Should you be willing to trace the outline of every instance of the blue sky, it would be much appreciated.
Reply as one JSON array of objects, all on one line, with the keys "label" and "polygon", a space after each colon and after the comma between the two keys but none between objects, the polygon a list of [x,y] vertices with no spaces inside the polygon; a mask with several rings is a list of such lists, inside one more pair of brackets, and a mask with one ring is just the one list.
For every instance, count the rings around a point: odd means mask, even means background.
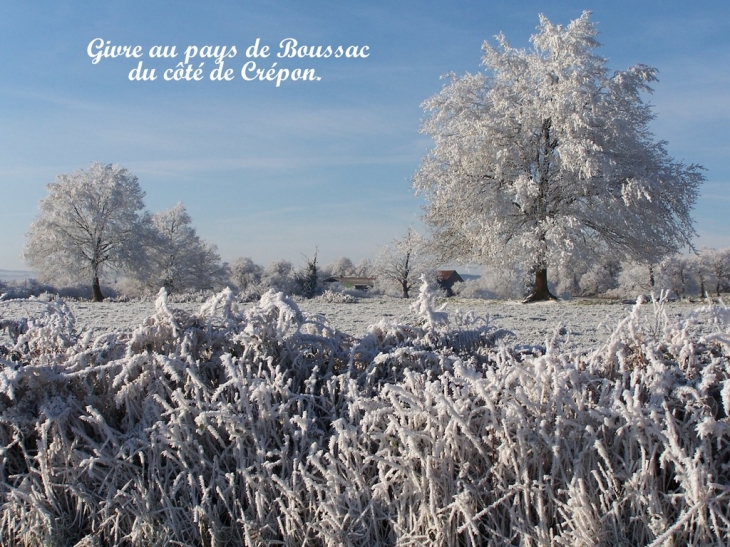
[{"label": "blue sky", "polygon": [[[705,166],[707,179],[695,210],[698,246],[730,247],[730,168],[726,159],[730,156],[730,5],[725,0],[675,4],[661,1],[452,1],[355,2],[315,1],[201,1],[30,2],[9,0],[0,3],[0,223],[0,269],[25,269],[20,255],[26,233],[49,181],[96,161],[121,164],[139,177],[149,211],[159,211],[183,201],[200,236],[218,246],[224,261],[247,255],[262,265],[281,257],[299,263],[317,249],[322,264],[346,255],[354,261],[374,256],[380,246],[403,234],[409,224],[418,225],[421,201],[413,195],[409,182],[431,142],[418,131],[423,112],[419,104],[442,87],[441,74],[479,71],[482,43],[502,31],[513,45],[526,46],[542,12],[553,22],[566,24],[588,9],[599,28],[600,53],[616,71],[640,62],[659,68],[659,81],[650,100],[658,117],[652,128],[676,159]],[[236,46],[238,54],[223,63],[236,74],[232,82],[207,81],[214,60],[203,58],[205,81],[164,81],[161,72],[176,65],[188,45]],[[274,52],[259,67],[313,68],[321,80],[312,82],[245,82],[240,76],[246,49],[258,38]],[[287,37],[311,46],[369,46],[368,58],[298,60],[274,58],[279,42]],[[144,66],[158,71],[157,81],[131,82],[127,75],[139,59],[107,58],[93,65],[86,46],[97,37],[116,45],[142,46]],[[146,54],[152,45],[177,46],[178,59],[151,59]]]}]

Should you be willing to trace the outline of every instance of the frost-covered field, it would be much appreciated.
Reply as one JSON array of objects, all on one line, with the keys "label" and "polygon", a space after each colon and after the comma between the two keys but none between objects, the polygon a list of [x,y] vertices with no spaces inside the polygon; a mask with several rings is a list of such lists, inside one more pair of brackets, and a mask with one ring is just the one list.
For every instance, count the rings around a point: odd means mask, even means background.
[{"label": "frost-covered field", "polygon": [[[0,302],[1,320],[8,333],[0,348],[0,545],[308,545],[312,546],[467,545],[583,546],[594,545],[726,545],[730,534],[730,310],[719,304],[690,315],[691,306],[661,302],[632,307],[571,302],[530,305],[485,302],[474,316],[440,312],[434,295],[424,286],[413,311],[401,300],[367,300],[354,304],[300,303],[269,292],[256,304],[240,308],[230,292],[221,293],[203,305],[173,304],[162,295],[155,304],[71,304],[34,302]],[[512,340],[498,326],[516,331]],[[566,335],[552,336],[562,324]],[[328,324],[311,312],[326,314]]]},{"label": "frost-covered field", "polygon": [[[575,299],[525,305],[517,301],[454,298],[438,300],[438,306],[444,305],[447,313],[470,311],[483,318],[488,318],[493,326],[509,330],[515,334],[507,340],[512,344],[544,345],[547,339],[551,339],[560,328],[564,328],[561,342],[564,348],[577,351],[594,349],[602,343],[618,324],[632,309],[633,303],[604,299]],[[360,298],[357,303],[335,303],[323,301],[319,298],[298,301],[298,306],[306,313],[323,315],[334,328],[356,337],[361,337],[367,333],[368,327],[383,320],[398,323],[413,323],[417,315],[413,308],[414,299],[407,300],[394,297],[377,295],[372,297]],[[107,301],[101,303],[70,301],[67,305],[75,317],[77,329],[90,331],[96,335],[105,332],[133,329],[155,313],[154,301],[113,302]],[[43,308],[43,304],[24,301],[0,303],[0,317],[18,317],[30,315]],[[677,320],[686,319],[705,304],[696,302],[666,302],[665,309],[669,317]],[[706,322],[706,317],[696,314],[696,324],[692,328],[700,332],[711,332],[714,327]],[[199,312],[202,302],[181,302],[173,305],[190,313]],[[650,301],[642,306],[648,310],[653,306]]]},{"label": "frost-covered field", "polygon": [[[451,298],[438,301],[439,308],[445,304],[444,310],[448,315],[457,311],[473,312],[479,317],[488,318],[493,326],[512,331],[515,335],[506,340],[512,344],[545,344],[546,339],[551,339],[561,327],[565,329],[562,342],[566,348],[591,350],[604,342],[619,322],[629,314],[634,304],[586,299],[538,303],[527,305],[515,301]],[[362,300],[356,304],[336,304],[322,303],[316,300],[305,301],[300,304],[301,309],[307,312],[322,314],[337,328],[358,337],[366,334],[368,326],[383,320],[399,323],[416,321],[417,314],[412,308],[414,300],[407,300],[385,296]],[[684,302],[669,302],[666,306],[667,314],[674,319],[687,318],[703,304]],[[697,317],[697,328],[712,330],[713,326],[706,323],[704,317]],[[648,310],[652,307],[650,302],[644,305]]]}]

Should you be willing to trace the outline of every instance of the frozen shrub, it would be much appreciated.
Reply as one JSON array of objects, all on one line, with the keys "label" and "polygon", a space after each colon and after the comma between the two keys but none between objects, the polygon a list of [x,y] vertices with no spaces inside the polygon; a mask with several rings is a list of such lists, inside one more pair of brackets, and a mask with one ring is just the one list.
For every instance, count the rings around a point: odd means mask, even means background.
[{"label": "frozen shrub", "polygon": [[[673,322],[664,309],[666,294],[654,300],[651,312],[638,305],[598,350],[585,354],[563,352],[558,337],[541,352],[526,352],[505,344],[506,333],[472,314],[444,313],[432,288],[423,284],[417,303],[418,325],[379,322],[359,341],[330,327],[322,317],[306,315],[284,294],[267,291],[256,305],[244,310],[229,289],[213,296],[193,315],[174,308],[164,291],[158,295],[155,314],[134,330],[95,337],[76,332],[72,315],[62,303],[38,303],[44,310],[0,357],[0,540],[3,545],[439,545],[722,545],[730,531],[730,313],[722,304],[709,305],[685,321]],[[693,334],[693,320],[701,314],[714,320],[715,332],[702,338]]]},{"label": "frozen shrub", "polygon": [[235,259],[229,267],[231,280],[240,291],[244,291],[261,283],[263,272],[263,267],[254,263],[252,259],[247,257],[240,257]]},{"label": "frozen shrub", "polygon": [[271,289],[289,294],[293,292],[295,284],[293,266],[291,262],[284,260],[278,260],[269,264],[264,271],[261,284],[267,289]]},{"label": "frozen shrub", "polygon": [[459,296],[465,298],[492,299],[498,298],[498,295],[489,288],[486,279],[482,276],[474,279],[468,279],[459,284],[455,288],[455,293]]},{"label": "frozen shrub", "polygon": [[307,299],[311,299],[320,291],[322,282],[321,283],[319,268],[317,265],[317,253],[315,252],[313,259],[305,258],[305,265],[295,276],[297,294],[302,296]]},{"label": "frozen shrub", "polygon": [[238,292],[238,299],[242,302],[256,302],[260,300],[262,291],[259,285],[256,287],[248,287]]},{"label": "frozen shrub", "polygon": [[318,297],[321,302],[328,303],[358,303],[358,298],[348,293],[339,291],[330,290],[326,290]]}]

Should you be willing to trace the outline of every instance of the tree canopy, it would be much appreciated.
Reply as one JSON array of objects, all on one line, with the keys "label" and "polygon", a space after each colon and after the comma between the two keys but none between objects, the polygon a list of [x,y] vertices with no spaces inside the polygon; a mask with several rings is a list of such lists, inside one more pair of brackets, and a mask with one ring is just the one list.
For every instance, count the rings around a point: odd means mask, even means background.
[{"label": "tree canopy", "polygon": [[414,190],[425,195],[425,219],[433,229],[433,243],[442,260],[458,260],[505,265],[518,261],[536,275],[533,293],[528,300],[549,298],[547,269],[608,252],[651,263],[690,244],[695,233],[690,213],[704,178],[701,167],[674,161],[649,129],[655,113],[642,98],[656,79],[657,70],[642,64],[610,74],[605,59],[595,54],[597,31],[587,11],[567,26],[555,25],[542,15],[530,49],[513,49],[502,34],[497,37],[497,47],[483,44],[485,73],[452,76],[442,90],[423,104],[428,114],[421,131],[432,136],[435,145],[414,176]]},{"label": "tree canopy", "polygon": [[141,250],[137,242],[140,236],[144,192],[140,188],[137,178],[121,166],[91,163],[86,170],[80,169],[70,174],[59,175],[53,183],[47,185],[48,195],[40,201],[40,213],[30,226],[23,255],[28,264],[39,271],[44,279],[77,282],[90,282],[94,301],[103,300],[99,278],[106,269],[122,268],[138,260]]},{"label": "tree canopy", "polygon": [[226,284],[226,272],[215,245],[208,244],[197,235],[190,216],[182,203],[179,203],[167,210],[149,215],[148,235],[143,243],[145,258],[130,274],[147,286],[156,290],[163,287],[169,292],[178,292],[188,290],[200,290],[217,288]]}]

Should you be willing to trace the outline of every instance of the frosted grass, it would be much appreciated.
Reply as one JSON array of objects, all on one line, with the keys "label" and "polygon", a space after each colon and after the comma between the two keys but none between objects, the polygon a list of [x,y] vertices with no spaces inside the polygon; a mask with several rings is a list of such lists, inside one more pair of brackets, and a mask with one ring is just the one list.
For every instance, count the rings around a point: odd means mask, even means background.
[{"label": "frosted grass", "polygon": [[152,313],[135,327],[97,335],[80,331],[79,320],[64,303],[48,303],[24,323],[2,319],[16,328],[0,359],[0,541],[5,545],[545,545],[725,545],[730,527],[729,443],[730,381],[728,310],[721,304],[709,305],[677,321],[664,298],[630,309],[595,348],[580,353],[565,348],[566,336],[558,331],[538,345],[514,344],[498,319],[437,309],[433,292],[424,286],[410,321],[376,321],[362,336],[351,336],[282,295],[268,292],[258,304],[243,310],[228,290],[218,294],[193,313],[169,302],[162,292]]},{"label": "frosted grass", "polygon": [[[471,311],[482,317],[489,316],[494,323],[515,333],[512,344],[542,345],[558,331],[563,328],[563,346],[577,352],[598,348],[620,320],[630,313],[633,304],[595,299],[578,299],[553,302],[537,303],[527,306],[519,302],[456,297],[445,300],[447,313],[454,315],[458,310]],[[335,329],[357,337],[365,336],[370,326],[383,319],[398,323],[414,323],[418,317],[411,308],[412,300],[384,296],[360,298],[357,303],[344,303],[320,298],[300,301],[296,303],[304,313],[323,315]],[[96,335],[108,332],[133,329],[154,313],[154,302],[106,302],[98,303],[73,301],[67,303],[74,316],[78,330],[90,331]],[[688,318],[702,304],[683,302],[665,302],[665,308],[671,320],[678,321]],[[0,314],[9,317],[22,317],[36,313],[40,309],[38,303],[24,310],[17,310],[18,305],[0,304]],[[699,316],[693,328],[698,332],[713,332],[710,316]],[[199,310],[200,302],[173,303],[176,307],[193,314]],[[239,304],[250,308],[253,304]],[[647,302],[644,307],[651,308]]]}]

